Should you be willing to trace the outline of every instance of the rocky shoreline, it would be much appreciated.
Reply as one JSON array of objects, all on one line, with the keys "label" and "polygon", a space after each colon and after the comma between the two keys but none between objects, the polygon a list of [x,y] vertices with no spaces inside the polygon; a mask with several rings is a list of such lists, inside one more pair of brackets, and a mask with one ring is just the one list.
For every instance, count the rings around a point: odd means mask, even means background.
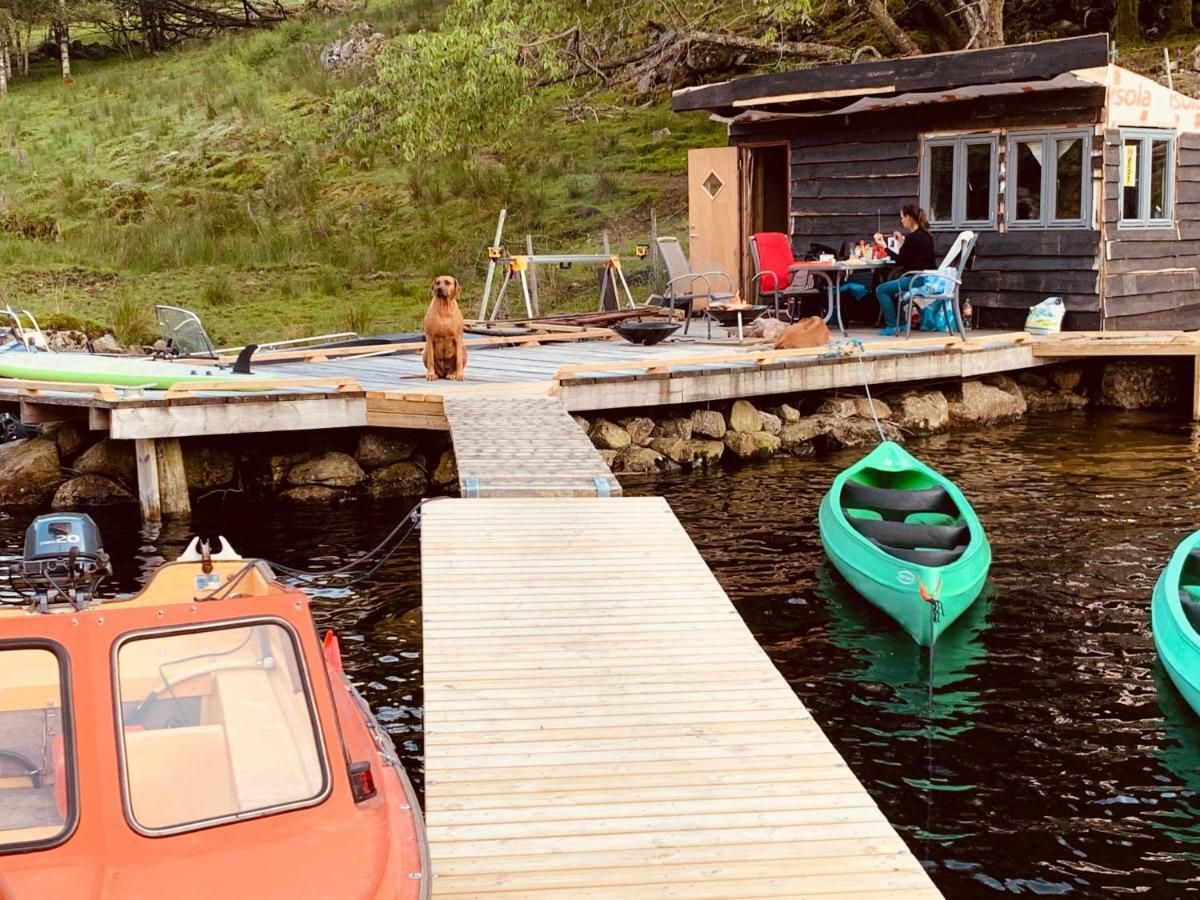
[{"label": "rocky shoreline", "polygon": [[[965,381],[956,385],[880,390],[869,401],[864,391],[779,397],[655,410],[656,419],[636,410],[574,417],[615,474],[640,475],[744,464],[781,454],[804,457],[873,444],[880,434],[897,441],[953,429],[984,427],[1016,420],[1028,414],[1082,409],[1091,405],[1132,410],[1174,407],[1190,396],[1191,360],[1108,360],[1088,366],[1075,363]],[[189,491],[196,502],[215,495],[235,494],[296,504],[320,505],[366,498],[382,501],[456,492],[458,479],[453,452],[445,433],[363,428],[355,433],[320,432],[184,439],[181,446]],[[137,484],[133,442],[108,440],[70,421],[44,425],[37,436],[0,444],[0,505],[71,509],[137,502]]]}]

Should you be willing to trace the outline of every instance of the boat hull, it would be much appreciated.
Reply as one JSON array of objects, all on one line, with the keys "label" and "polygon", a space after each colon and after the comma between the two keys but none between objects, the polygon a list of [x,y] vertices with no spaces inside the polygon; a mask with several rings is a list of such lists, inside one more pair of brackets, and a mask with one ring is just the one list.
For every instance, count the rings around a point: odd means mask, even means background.
[{"label": "boat hull", "polygon": [[1157,581],[1152,595],[1151,612],[1151,626],[1155,644],[1160,659],[1171,680],[1192,710],[1200,716],[1200,636],[1185,616],[1179,596],[1184,566],[1188,555],[1200,545],[1200,532],[1196,532],[1183,541],[1177,548]]},{"label": "boat hull", "polygon": [[[819,529],[825,552],[836,569],[859,594],[893,619],[920,645],[930,646],[981,594],[991,564],[991,550],[975,513],[955,485],[891,442],[885,442],[868,456],[838,475],[819,509]],[[937,566],[924,565],[893,556],[869,540],[850,524],[839,502],[845,481],[866,468],[919,472],[950,495],[963,515],[971,536],[966,549],[953,563]]]}]

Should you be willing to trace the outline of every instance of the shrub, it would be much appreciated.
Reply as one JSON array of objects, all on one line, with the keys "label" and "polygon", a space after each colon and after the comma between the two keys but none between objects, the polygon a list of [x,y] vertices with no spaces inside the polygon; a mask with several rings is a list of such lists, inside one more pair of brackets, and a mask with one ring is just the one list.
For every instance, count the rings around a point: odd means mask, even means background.
[{"label": "shrub", "polygon": [[370,300],[366,298],[351,300],[343,311],[342,326],[343,330],[357,333],[361,335],[369,333],[373,325],[375,317],[375,311],[374,306]]},{"label": "shrub", "polygon": [[150,310],[143,302],[127,292],[121,292],[114,305],[112,315],[112,331],[116,338],[124,344],[132,346],[151,343],[155,338],[154,321]]},{"label": "shrub", "polygon": [[39,319],[39,324],[44,331],[76,331],[84,333],[89,339],[95,339],[106,333],[108,329],[104,326],[94,321],[59,312],[53,312]]},{"label": "shrub", "polygon": [[201,298],[204,302],[214,307],[222,307],[232,303],[237,299],[229,274],[224,270],[219,270],[211,276],[202,289]]}]

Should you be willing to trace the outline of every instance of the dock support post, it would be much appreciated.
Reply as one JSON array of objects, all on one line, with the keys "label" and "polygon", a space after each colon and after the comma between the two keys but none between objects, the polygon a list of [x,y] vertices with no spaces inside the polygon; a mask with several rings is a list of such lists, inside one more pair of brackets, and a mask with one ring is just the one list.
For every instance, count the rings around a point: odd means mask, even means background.
[{"label": "dock support post", "polygon": [[156,448],[154,439],[135,439],[135,452],[139,500],[143,522],[160,522],[162,517]]},{"label": "dock support post", "polygon": [[180,441],[176,438],[160,439],[157,444],[157,466],[160,491],[160,501],[161,511],[164,516],[183,519],[190,518],[191,513],[187,482]]}]

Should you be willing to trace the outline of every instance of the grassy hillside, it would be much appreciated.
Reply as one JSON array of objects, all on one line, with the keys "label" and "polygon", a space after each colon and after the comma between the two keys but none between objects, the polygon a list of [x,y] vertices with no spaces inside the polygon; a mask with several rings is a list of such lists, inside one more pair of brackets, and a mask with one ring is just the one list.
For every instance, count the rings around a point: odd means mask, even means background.
[{"label": "grassy hillside", "polygon": [[[543,252],[598,249],[601,229],[609,229],[615,250],[646,239],[653,206],[665,233],[681,224],[686,208],[686,150],[724,142],[723,130],[699,116],[676,116],[664,105],[612,114],[609,100],[595,99],[597,114],[568,123],[552,90],[539,97],[539,111],[505,148],[462,162],[413,167],[383,156],[368,160],[345,157],[328,136],[327,102],[346,83],[322,70],[316,58],[323,44],[344,34],[351,18],[314,16],[289,22],[275,31],[235,36],[151,58],[74,62],[75,82],[64,86],[49,65],[40,77],[18,80],[0,110],[0,299],[43,315],[60,312],[115,327],[124,339],[135,340],[148,328],[155,301],[195,308],[219,342],[288,337],[345,328],[362,331],[401,330],[418,326],[432,275],[451,271],[467,286],[468,311],[477,307],[485,258],[500,207],[509,207],[508,245],[514,246],[529,232]],[[437,3],[396,0],[369,10],[372,25],[388,34],[432,24]],[[548,297],[586,309],[594,296],[594,273],[578,268],[544,273]]]}]

